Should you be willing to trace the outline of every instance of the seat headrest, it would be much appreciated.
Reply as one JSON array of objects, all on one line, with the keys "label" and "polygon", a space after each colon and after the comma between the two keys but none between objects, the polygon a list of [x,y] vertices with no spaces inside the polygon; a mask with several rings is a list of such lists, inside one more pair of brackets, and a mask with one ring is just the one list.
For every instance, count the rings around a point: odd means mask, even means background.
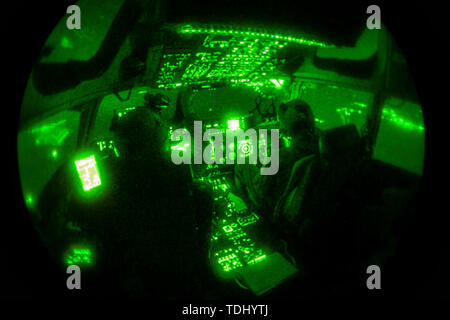
[{"label": "seat headrest", "polygon": [[347,154],[350,152],[358,151],[361,144],[361,140],[357,129],[354,124],[351,124],[343,126],[337,127],[323,132],[319,140],[319,149],[322,156],[326,158]]}]

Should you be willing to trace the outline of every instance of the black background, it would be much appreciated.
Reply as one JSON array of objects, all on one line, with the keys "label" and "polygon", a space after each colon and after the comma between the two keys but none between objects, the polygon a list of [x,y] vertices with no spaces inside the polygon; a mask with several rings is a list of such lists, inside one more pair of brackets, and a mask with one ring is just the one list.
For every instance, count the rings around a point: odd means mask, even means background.
[{"label": "black background", "polygon": [[[198,1],[178,1],[169,11],[170,18],[174,21],[184,16],[199,20],[203,17],[206,22],[213,11],[220,13],[211,15],[218,21],[230,16],[251,21],[261,21],[288,26],[298,21],[298,14],[302,16],[301,25],[319,34],[334,31],[333,37],[338,42],[345,44],[351,42],[354,27],[367,19],[366,9],[368,5],[377,4],[381,9],[381,18],[391,32],[406,58],[414,78],[423,109],[426,126],[426,149],[424,173],[413,226],[408,232],[412,240],[400,267],[404,272],[401,281],[414,281],[413,292],[402,292],[396,297],[449,298],[449,280],[446,257],[450,252],[447,247],[448,184],[446,177],[449,165],[445,152],[448,148],[448,120],[446,111],[449,107],[447,81],[448,73],[446,48],[448,44],[448,30],[444,18],[444,9],[438,3],[424,2],[373,2],[353,4],[337,1],[333,4],[316,1],[220,1],[213,1],[200,5]],[[3,62],[1,75],[6,86],[2,95],[2,149],[2,183],[5,187],[1,193],[5,196],[0,211],[0,272],[0,297],[10,299],[57,299],[75,297],[65,288],[66,277],[58,273],[56,267],[52,265],[24,207],[17,162],[17,131],[21,102],[28,77],[46,39],[72,2],[62,1],[48,3],[42,2],[19,2],[3,7],[1,35]],[[397,279],[388,276],[382,280],[384,289]],[[383,297],[383,290],[372,294],[375,298]]]}]

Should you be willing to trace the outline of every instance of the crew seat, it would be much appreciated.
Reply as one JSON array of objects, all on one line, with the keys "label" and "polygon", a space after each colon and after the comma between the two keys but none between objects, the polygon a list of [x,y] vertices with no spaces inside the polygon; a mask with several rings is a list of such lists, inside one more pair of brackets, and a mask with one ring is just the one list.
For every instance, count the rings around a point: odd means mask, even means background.
[{"label": "crew seat", "polygon": [[316,219],[322,219],[331,216],[339,202],[339,198],[343,193],[347,193],[343,188],[354,176],[355,170],[362,161],[362,150],[361,139],[354,124],[350,124],[329,130],[323,132],[319,140],[319,147],[320,153],[316,155],[310,155],[298,160],[293,166],[288,183],[275,208],[274,218],[284,222],[292,227],[300,227],[307,216]]}]

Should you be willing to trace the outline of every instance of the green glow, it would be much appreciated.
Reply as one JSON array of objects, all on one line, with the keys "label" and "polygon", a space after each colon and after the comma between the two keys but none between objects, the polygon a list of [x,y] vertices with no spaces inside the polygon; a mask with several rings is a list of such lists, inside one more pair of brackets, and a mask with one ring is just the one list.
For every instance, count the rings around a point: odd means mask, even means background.
[{"label": "green glow", "polygon": [[102,184],[99,175],[94,155],[89,156],[91,157],[76,161],[75,160],[75,164],[84,189],[86,192]]},{"label": "green glow", "polygon": [[[222,252],[226,254],[224,255],[223,255],[217,260],[219,264],[223,269],[223,271],[227,272],[236,269],[240,267],[243,267],[243,265],[240,261],[236,253],[238,253],[238,249],[233,252],[231,248],[226,250]],[[219,256],[219,253],[216,253],[216,256]]]},{"label": "green glow", "polygon": [[172,151],[173,150],[176,150],[186,152],[188,147],[189,147],[189,145],[191,144],[187,143],[182,146],[177,145],[173,146],[171,146]]},{"label": "green glow", "polygon": [[[263,259],[268,252],[260,247],[257,241],[247,233],[247,229],[259,221],[259,217],[253,212],[249,211],[242,199],[232,194],[229,183],[217,170],[217,165],[206,165],[207,173],[197,180],[210,190],[214,201],[213,228],[210,234],[212,263],[215,269],[221,277],[228,278],[232,276],[234,270],[245,267],[249,264],[257,263]],[[246,148],[251,145],[249,139],[241,142],[240,146]],[[238,120],[230,120],[230,126],[233,127]],[[209,127],[215,127],[219,124],[210,124]],[[246,149],[247,152],[251,151]]]},{"label": "green glow", "polygon": [[65,48],[72,48],[72,45],[70,41],[67,37],[63,37],[61,40],[60,45]]},{"label": "green glow", "polygon": [[[358,116],[362,117],[363,115],[363,109],[367,108],[366,107],[366,104],[360,103],[352,103],[351,106],[346,107],[336,108],[336,111],[339,115],[341,119],[343,124],[347,124],[351,122],[350,117],[353,116]],[[322,123],[319,119],[315,119],[316,123]]]},{"label": "green glow", "polygon": [[247,157],[253,154],[254,150],[253,145],[253,143],[251,143],[250,139],[245,140],[241,141],[240,142],[239,147],[242,153],[242,155],[240,156]]},{"label": "green glow", "polygon": [[57,158],[58,154],[57,150],[53,150],[52,152],[52,156],[55,160]]},{"label": "green glow", "polygon": [[320,123],[321,124],[325,122],[324,120],[317,118],[313,119],[315,120],[315,123]]},{"label": "green glow", "polygon": [[128,107],[124,109],[117,113],[118,117],[120,118],[129,112],[129,111],[134,110],[137,108],[135,107]]},{"label": "green glow", "polygon": [[228,226],[224,226],[223,229],[225,232],[232,232],[233,230],[233,228],[232,227],[227,225]]},{"label": "green glow", "polygon": [[32,195],[31,194],[27,194],[25,197],[25,202],[28,208],[29,206],[29,208],[33,207],[34,203],[34,199]]},{"label": "green glow", "polygon": [[399,116],[394,109],[388,108],[383,108],[382,113],[382,119],[385,119],[398,126],[406,130],[409,130],[424,131],[424,126],[422,125],[416,124],[411,121],[408,120]]},{"label": "green glow", "polygon": [[90,249],[84,248],[76,248],[72,249],[71,253],[66,255],[65,263],[68,265],[74,265],[91,264],[92,262],[92,253]]},{"label": "green glow", "polygon": [[61,121],[54,122],[46,125],[42,125],[36,126],[30,129],[30,132],[34,134],[37,133],[46,133],[66,123],[66,120],[59,120]]},{"label": "green glow", "polygon": [[171,149],[174,150],[182,151],[186,152],[188,150],[184,147],[176,146],[172,146]]},{"label": "green glow", "polygon": [[104,141],[101,141],[97,142],[98,147],[99,145],[100,151],[102,151],[106,148],[105,146],[106,142]]},{"label": "green glow", "polygon": [[266,255],[261,255],[263,256],[260,256],[248,262],[248,264],[252,264],[265,258],[266,258]]},{"label": "green glow", "polygon": [[119,157],[120,155],[117,149],[113,140],[106,141],[104,140],[102,141],[98,141],[97,144],[99,148],[100,152],[103,152],[103,150],[108,149],[113,150],[116,157]]},{"label": "green glow", "polygon": [[252,224],[258,221],[259,217],[256,214],[252,213],[251,215],[243,217],[238,218],[237,221],[241,226],[246,226],[250,224]]},{"label": "green glow", "polygon": [[213,140],[210,140],[211,148],[211,160],[215,160],[215,148]]},{"label": "green glow", "polygon": [[280,79],[270,79],[270,82],[274,84],[276,87],[276,88],[280,89],[282,86],[284,82],[284,80]]},{"label": "green glow", "polygon": [[366,108],[367,106],[367,104],[358,102],[355,102],[352,104],[361,108]]},{"label": "green glow", "polygon": [[[216,242],[224,240],[233,244],[225,248],[217,248],[212,251],[215,260],[219,271],[224,272],[223,276],[228,277],[227,274],[232,271],[250,264],[257,263],[266,257],[267,252],[263,249],[259,248],[255,240],[247,234],[246,227],[257,222],[260,218],[254,213],[249,213],[243,216],[242,211],[237,211],[237,203],[232,199],[237,198],[230,195],[228,185],[219,178],[217,179],[209,179],[208,184],[213,185],[214,198],[216,205],[222,207],[221,215],[215,217],[216,224],[219,228],[214,231],[211,236],[211,241]],[[221,199],[228,199],[225,203]]]},{"label": "green glow", "polygon": [[229,120],[228,123],[228,129],[233,130],[239,129],[239,120]]},{"label": "green glow", "polygon": [[31,134],[37,135],[35,141],[36,145],[56,146],[61,146],[62,143],[70,133],[70,130],[62,126],[68,121],[64,120],[59,121],[48,124],[36,126],[30,129]]},{"label": "green glow", "polygon": [[221,35],[230,35],[241,36],[243,37],[251,35],[252,37],[264,39],[274,39],[286,41],[291,43],[295,43],[308,46],[316,46],[318,47],[331,48],[335,46],[328,44],[324,42],[313,40],[309,40],[302,37],[295,37],[286,35],[266,33],[258,32],[247,30],[239,30],[235,28],[226,29],[216,28],[212,26],[204,28],[199,27],[195,28],[190,25],[185,25],[179,28],[179,32],[185,34],[198,34]]},{"label": "green glow", "polygon": [[[393,123],[393,124],[406,130],[417,131],[424,131],[424,125],[415,123],[413,121],[409,120],[398,115],[396,111],[392,108],[384,107],[382,111],[382,115],[381,118]],[[345,107],[337,108],[336,110],[341,117],[344,123],[349,122],[348,117],[355,115],[363,115],[363,109],[367,108],[367,104],[361,103],[356,102],[352,103],[350,107]],[[317,122],[322,123],[319,119],[315,119]]]},{"label": "green glow", "polygon": [[292,137],[284,136],[282,137],[285,144],[285,147],[288,148],[291,146],[292,141]]},{"label": "green glow", "polygon": [[264,87],[271,88],[275,86],[280,89],[284,81],[280,79],[270,79],[266,76],[277,71],[277,64],[284,63],[284,59],[276,58],[276,53],[290,42],[296,42],[308,45],[319,46],[323,43],[292,37],[255,32],[231,30],[221,31],[214,28],[193,28],[188,25],[177,29],[180,33],[191,34],[206,34],[203,43],[195,53],[185,51],[176,53],[163,52],[161,64],[156,81],[157,87],[168,89],[191,85],[198,85],[202,88],[211,88],[211,83],[224,83],[232,87],[245,86],[250,87],[258,92]]}]

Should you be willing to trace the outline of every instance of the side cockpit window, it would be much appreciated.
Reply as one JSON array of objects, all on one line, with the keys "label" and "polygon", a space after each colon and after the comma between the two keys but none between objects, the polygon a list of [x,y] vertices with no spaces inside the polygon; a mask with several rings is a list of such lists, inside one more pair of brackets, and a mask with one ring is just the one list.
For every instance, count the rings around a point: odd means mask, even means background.
[{"label": "side cockpit window", "polygon": [[25,129],[20,130],[18,136],[18,158],[20,170],[20,177],[26,204],[29,209],[34,209],[41,192],[54,174],[69,158],[72,151],[76,148],[80,115],[78,112],[70,111],[62,111]]}]

